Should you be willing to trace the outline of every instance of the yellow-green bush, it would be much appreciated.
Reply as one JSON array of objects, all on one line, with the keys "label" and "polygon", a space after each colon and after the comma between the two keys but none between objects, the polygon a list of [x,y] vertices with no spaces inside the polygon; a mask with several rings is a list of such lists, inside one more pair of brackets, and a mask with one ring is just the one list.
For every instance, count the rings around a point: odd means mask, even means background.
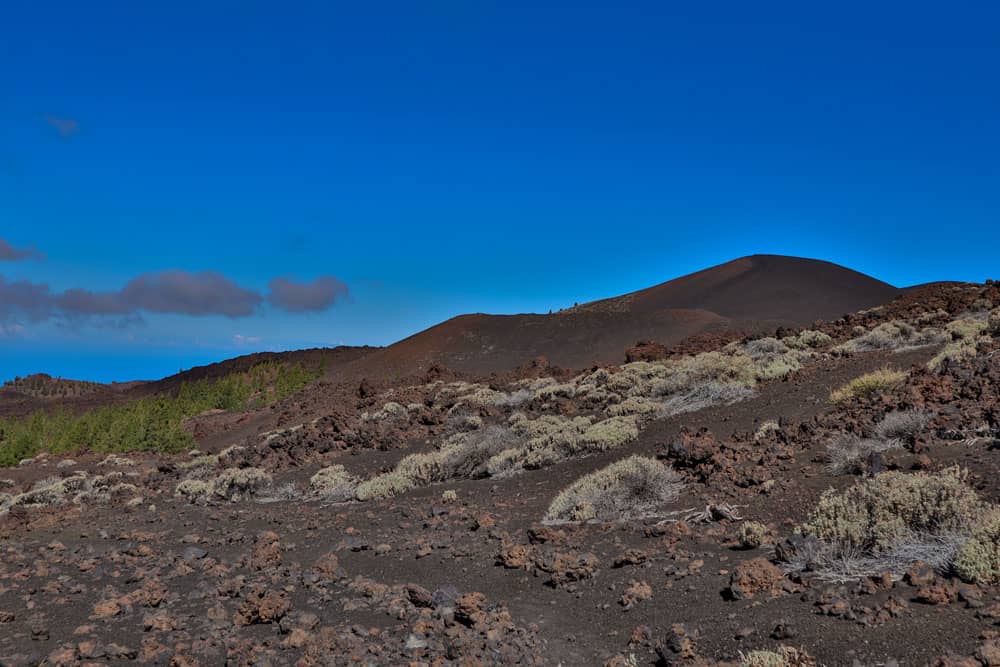
[{"label": "yellow-green bush", "polygon": [[822,495],[815,509],[802,526],[802,531],[844,551],[878,554],[889,550],[915,536],[942,535],[974,535],[990,515],[990,509],[965,482],[965,474],[956,467],[933,474],[921,473],[885,472],[840,491],[829,490]]},{"label": "yellow-green bush", "polygon": [[416,484],[412,480],[397,472],[393,471],[377,476],[358,485],[355,491],[356,500],[364,501],[389,497],[414,489]]},{"label": "yellow-green bush", "polygon": [[836,403],[843,402],[855,398],[869,395],[878,391],[882,391],[893,388],[906,378],[907,372],[883,368],[855,378],[830,394],[830,400]]},{"label": "yellow-green bush", "polygon": [[602,451],[619,447],[638,438],[638,428],[636,418],[632,416],[618,416],[609,418],[594,424],[588,428],[580,435],[579,444],[575,449],[589,451]]},{"label": "yellow-green bush", "polygon": [[974,528],[971,536],[960,548],[953,561],[953,566],[957,574],[964,580],[975,583],[992,584],[1000,583],[1000,508],[992,507],[987,511]]},{"label": "yellow-green bush", "polygon": [[749,549],[757,548],[763,544],[766,538],[767,532],[767,528],[764,524],[754,521],[745,521],[740,525],[739,535],[740,543],[742,547]]},{"label": "yellow-green bush", "polygon": [[631,456],[580,478],[556,496],[547,510],[546,519],[552,521],[578,521],[594,519],[612,520],[645,516],[653,514],[664,505],[675,499],[683,486],[681,478],[670,466],[651,458],[636,456]]}]

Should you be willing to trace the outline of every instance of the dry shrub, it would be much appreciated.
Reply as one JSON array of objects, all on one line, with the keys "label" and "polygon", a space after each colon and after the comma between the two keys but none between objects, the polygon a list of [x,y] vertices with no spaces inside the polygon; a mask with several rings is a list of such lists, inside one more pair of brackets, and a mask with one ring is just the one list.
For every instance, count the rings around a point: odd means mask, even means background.
[{"label": "dry shrub", "polygon": [[846,568],[860,575],[886,569],[898,571],[915,560],[924,560],[942,568],[950,563],[963,578],[979,583],[995,581],[1000,563],[1000,512],[997,507],[983,502],[966,482],[966,474],[957,467],[932,474],[918,473],[885,472],[841,491],[829,490],[823,494],[816,508],[801,527],[803,534],[817,538],[822,546],[818,554],[826,562],[855,563]]},{"label": "dry shrub", "polygon": [[826,456],[828,469],[835,474],[864,472],[865,464],[874,455],[903,447],[898,439],[862,438],[852,434],[838,434],[826,444],[827,451]]},{"label": "dry shrub", "polygon": [[964,473],[955,468],[931,475],[924,473],[885,472],[839,492],[831,490],[824,493],[802,529],[823,541],[872,552],[885,550],[915,535],[954,534],[968,533],[980,519],[985,508],[973,489],[966,485]]},{"label": "dry shrub", "polygon": [[905,442],[912,442],[926,427],[932,417],[927,411],[915,409],[899,410],[888,413],[883,418],[874,428],[874,436],[881,440],[897,440]]},{"label": "dry shrub", "polygon": [[391,496],[421,486],[457,479],[467,479],[483,477],[489,474],[487,465],[491,458],[523,440],[510,429],[498,426],[491,426],[480,430],[455,434],[447,439],[440,449],[431,452],[412,454],[402,459],[393,470],[357,485],[354,496],[360,501]]},{"label": "dry shrub", "polygon": [[778,432],[781,428],[779,422],[775,420],[765,420],[759,427],[755,433],[754,440],[758,441],[762,440],[772,433]]},{"label": "dry shrub", "polygon": [[338,464],[321,469],[310,478],[310,487],[313,492],[327,500],[338,502],[353,499],[359,480],[348,473],[344,466]]},{"label": "dry shrub", "polygon": [[204,501],[213,498],[232,500],[244,499],[254,496],[263,488],[269,485],[272,480],[270,475],[261,468],[230,468],[223,470],[216,478],[207,480],[199,479],[188,479],[179,483],[175,489],[176,494],[185,498],[192,502]]},{"label": "dry shrub", "polygon": [[764,543],[767,533],[767,528],[764,524],[754,521],[745,521],[740,525],[739,538],[741,546],[746,549],[753,549],[759,547]]},{"label": "dry shrub", "polygon": [[808,329],[802,331],[795,336],[791,336],[781,339],[787,346],[793,349],[815,349],[827,346],[832,342],[832,338],[827,334],[821,331]]},{"label": "dry shrub", "polygon": [[902,350],[943,342],[944,336],[938,329],[928,328],[918,330],[907,322],[896,320],[883,323],[834,348],[838,352],[861,352],[883,350]]},{"label": "dry shrub", "polygon": [[927,365],[930,370],[940,370],[946,362],[955,362],[976,357],[980,343],[987,343],[992,340],[988,334],[990,325],[988,319],[973,317],[964,317],[952,321],[944,327],[951,339],[934,358],[929,361]]},{"label": "dry shrub", "polygon": [[830,400],[836,403],[844,402],[854,398],[867,396],[876,392],[890,389],[904,380],[907,376],[907,372],[894,370],[889,368],[883,368],[855,378],[830,394]]},{"label": "dry shrub", "polygon": [[804,650],[783,646],[774,651],[762,650],[755,650],[745,654],[740,652],[740,667],[816,667],[816,661]]},{"label": "dry shrub", "polygon": [[372,422],[395,422],[407,418],[409,413],[406,407],[396,402],[388,401],[382,408],[375,412],[370,414],[366,413],[362,414],[362,420]]},{"label": "dry shrub", "polygon": [[990,508],[974,528],[971,536],[959,549],[952,563],[957,574],[964,580],[975,583],[992,584],[1000,583],[1000,509],[994,506]]},{"label": "dry shrub", "polygon": [[637,518],[654,515],[661,507],[675,499],[683,486],[680,475],[667,465],[654,459],[637,456],[631,456],[581,478],[559,493],[548,509],[545,520],[555,521],[612,520]]},{"label": "dry shrub", "polygon": [[663,401],[660,412],[660,416],[670,416],[692,412],[716,405],[730,405],[751,397],[754,393],[752,389],[738,384],[716,382],[712,381],[700,384],[682,393],[674,395]]}]

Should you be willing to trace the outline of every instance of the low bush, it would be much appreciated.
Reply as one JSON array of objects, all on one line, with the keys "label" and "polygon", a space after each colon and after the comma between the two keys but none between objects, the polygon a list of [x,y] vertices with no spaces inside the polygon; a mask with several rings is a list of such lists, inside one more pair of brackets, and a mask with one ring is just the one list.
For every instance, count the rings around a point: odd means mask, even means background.
[{"label": "low bush", "polygon": [[959,549],[953,561],[954,570],[961,578],[972,583],[995,584],[1000,583],[1000,509],[993,506],[975,526],[971,536]]},{"label": "low bush", "polygon": [[891,440],[898,440],[904,442],[911,442],[924,430],[931,419],[931,415],[926,411],[914,409],[893,411],[884,416],[874,427],[874,436],[878,439],[886,441]]},{"label": "low bush", "polygon": [[377,476],[369,480],[360,483],[355,490],[355,498],[360,501],[364,501],[389,497],[414,489],[416,484],[412,480],[397,472],[392,471]]},{"label": "low bush", "polygon": [[844,402],[856,398],[870,395],[876,392],[893,388],[907,377],[907,372],[884,368],[855,378],[830,394],[830,400],[836,403]]},{"label": "low bush", "polygon": [[633,456],[617,462],[579,479],[564,490],[553,500],[546,514],[546,520],[555,521],[615,520],[652,516],[663,506],[676,498],[683,486],[680,475],[667,465],[654,459],[637,456]]},{"label": "low bush", "polygon": [[496,455],[514,445],[514,450],[523,439],[510,429],[497,426],[491,426],[480,430],[455,434],[446,440],[440,449],[430,452],[413,454],[403,458],[393,470],[358,485],[354,495],[359,500],[367,500],[395,495],[417,487],[457,479],[468,479],[488,476],[489,472],[488,463]]},{"label": "low bush", "polygon": [[211,499],[239,500],[249,498],[255,495],[262,489],[270,484],[272,480],[270,474],[259,468],[229,468],[222,471],[213,479],[188,479],[181,482],[175,487],[175,494],[193,502],[205,501]]},{"label": "low bush", "polygon": [[903,447],[902,443],[896,439],[862,438],[852,434],[838,434],[826,444],[827,451],[826,456],[828,469],[835,474],[864,472],[866,463],[870,461],[872,456]]},{"label": "low bush", "polygon": [[832,342],[832,338],[827,334],[821,331],[815,330],[804,330],[795,336],[787,337],[781,340],[789,347],[793,349],[816,349],[824,347],[828,345]]},{"label": "low bush", "polygon": [[804,530],[823,541],[865,551],[881,551],[913,536],[941,533],[968,533],[981,517],[984,507],[973,489],[964,484],[964,475],[955,468],[938,474],[886,472],[841,491],[829,491],[823,494],[816,508],[803,526]]},{"label": "low bush", "polygon": [[827,560],[854,560],[865,565],[857,570],[858,575],[874,571],[904,568],[910,561],[923,560],[942,566],[951,563],[962,577],[977,583],[996,581],[1000,519],[997,507],[983,502],[965,480],[965,474],[955,467],[935,474],[891,472],[882,473],[841,491],[829,490],[822,495],[816,508],[801,527],[803,534],[817,538],[825,547]]},{"label": "low bush", "polygon": [[755,650],[745,654],[740,652],[740,667],[816,667],[816,661],[806,651],[782,646],[777,651],[761,650]]},{"label": "low bush", "polygon": [[739,538],[741,546],[746,549],[753,549],[759,547],[764,543],[767,532],[767,528],[764,524],[754,521],[745,521],[740,525]]},{"label": "low bush", "polygon": [[310,487],[313,492],[327,500],[338,502],[353,499],[359,480],[348,473],[344,466],[338,464],[321,469],[310,478]]},{"label": "low bush", "polygon": [[929,328],[919,330],[906,322],[896,320],[880,324],[870,330],[864,331],[856,337],[833,348],[836,352],[861,352],[883,350],[900,350],[934,344],[942,342],[945,337],[940,330]]}]

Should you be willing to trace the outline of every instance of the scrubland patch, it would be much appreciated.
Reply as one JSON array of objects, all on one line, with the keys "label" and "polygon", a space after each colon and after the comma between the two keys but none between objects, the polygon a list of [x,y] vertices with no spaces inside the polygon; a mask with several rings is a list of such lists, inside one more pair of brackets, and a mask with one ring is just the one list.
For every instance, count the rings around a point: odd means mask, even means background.
[{"label": "scrubland patch", "polygon": [[918,329],[906,322],[898,320],[892,320],[878,325],[870,330],[864,332],[854,338],[834,347],[833,352],[862,352],[884,350],[895,350],[900,351],[943,342],[947,336],[939,329],[931,328]]},{"label": "scrubland patch", "polygon": [[181,482],[175,488],[175,494],[192,502],[205,501],[211,499],[239,500],[254,496],[262,489],[270,484],[272,480],[271,475],[261,468],[228,468],[220,472],[216,477],[209,479],[188,479]]},{"label": "scrubland patch", "polygon": [[819,541],[818,551],[809,557],[813,562],[847,576],[860,576],[884,570],[900,570],[919,559],[941,568],[951,565],[959,575],[970,581],[987,583],[996,579],[1000,520],[997,507],[983,501],[966,482],[966,474],[956,467],[933,474],[892,472],[882,473],[841,491],[829,490],[822,495],[818,504],[801,528],[802,533]]},{"label": "scrubland patch", "polygon": [[740,652],[740,667],[816,667],[816,661],[803,650],[782,646],[775,651],[765,650],[756,650],[745,653]]},{"label": "scrubland patch", "polygon": [[18,494],[0,494],[0,513],[4,513],[14,507],[40,507],[60,505],[69,503],[80,505],[123,501],[138,494],[139,488],[128,481],[135,474],[116,471],[103,475],[91,475],[81,470],[67,477],[43,479],[35,483],[29,491]]},{"label": "scrubland patch", "polygon": [[844,402],[852,399],[869,395],[876,392],[890,389],[902,382],[907,376],[907,372],[883,368],[855,378],[830,394],[830,400],[836,403]]},{"label": "scrubland patch", "polygon": [[781,339],[789,348],[802,350],[807,349],[817,349],[825,347],[832,342],[832,338],[827,334],[821,331],[808,329],[800,332],[796,336],[791,336]]},{"label": "scrubland patch", "polygon": [[755,441],[759,441],[765,438],[770,434],[780,430],[780,423],[776,420],[767,420],[762,422],[755,433],[754,437]]},{"label": "scrubland patch", "polygon": [[408,418],[409,412],[405,406],[393,401],[389,401],[383,405],[380,409],[372,413],[363,413],[361,416],[362,421],[369,422],[393,422],[402,420]]},{"label": "scrubland patch", "polygon": [[549,521],[572,521],[632,519],[655,515],[660,508],[676,498],[683,486],[681,476],[669,466],[654,459],[637,456],[631,456],[581,478],[559,493],[549,507],[545,518]]},{"label": "scrubland patch", "polygon": [[510,429],[499,426],[490,426],[480,430],[452,435],[435,451],[413,454],[402,459],[393,470],[361,483],[356,487],[355,496],[358,500],[368,500],[392,496],[422,486],[457,479],[467,479],[483,477],[489,474],[487,465],[491,458],[506,448],[515,447],[523,439]]},{"label": "scrubland patch", "polygon": [[951,339],[935,357],[930,360],[927,365],[930,370],[938,370],[946,361],[959,361],[977,356],[979,344],[990,342],[991,338],[989,334],[990,323],[985,313],[983,317],[966,317],[957,319],[946,325],[945,330]]}]

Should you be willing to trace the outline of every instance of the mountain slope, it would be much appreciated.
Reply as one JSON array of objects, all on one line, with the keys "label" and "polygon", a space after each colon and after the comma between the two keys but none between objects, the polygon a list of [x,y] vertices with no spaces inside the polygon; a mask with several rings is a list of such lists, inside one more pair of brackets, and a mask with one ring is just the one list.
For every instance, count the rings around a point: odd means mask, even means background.
[{"label": "mountain slope", "polygon": [[395,377],[415,373],[435,363],[463,372],[479,374],[508,370],[535,356],[544,355],[554,364],[571,367],[620,362],[625,348],[644,338],[671,344],[698,333],[729,328],[764,330],[782,326],[799,326],[882,304],[896,297],[902,291],[886,283],[829,262],[772,255],[756,255],[739,259],[622,296],[596,301],[554,314],[487,315],[478,314],[458,316],[344,366],[345,376]]}]

